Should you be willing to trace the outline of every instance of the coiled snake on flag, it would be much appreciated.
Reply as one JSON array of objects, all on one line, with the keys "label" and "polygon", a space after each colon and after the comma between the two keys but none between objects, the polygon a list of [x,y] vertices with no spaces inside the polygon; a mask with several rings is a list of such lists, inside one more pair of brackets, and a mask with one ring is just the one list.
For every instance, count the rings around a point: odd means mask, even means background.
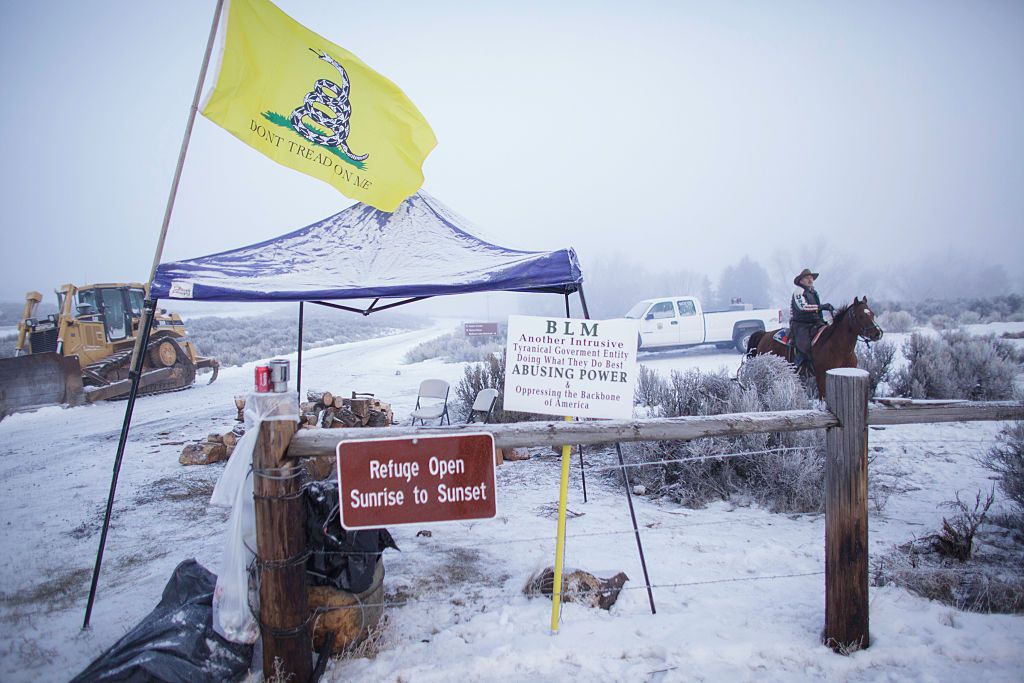
[{"label": "coiled snake on flag", "polygon": [[[360,161],[368,158],[369,154],[357,155],[351,152],[347,144],[351,106],[349,102],[350,82],[345,68],[325,52],[321,53],[311,49],[322,60],[337,68],[341,77],[341,86],[328,79],[320,79],[315,82],[313,90],[306,95],[303,105],[293,111],[290,120],[294,128],[305,138],[311,142],[330,147],[338,147],[353,160]],[[307,117],[315,123],[331,131],[334,135],[324,135],[307,127],[303,121],[303,117]],[[335,114],[333,118],[326,115],[323,110],[317,108],[313,104],[319,104]],[[336,93],[333,97],[330,92]]]}]

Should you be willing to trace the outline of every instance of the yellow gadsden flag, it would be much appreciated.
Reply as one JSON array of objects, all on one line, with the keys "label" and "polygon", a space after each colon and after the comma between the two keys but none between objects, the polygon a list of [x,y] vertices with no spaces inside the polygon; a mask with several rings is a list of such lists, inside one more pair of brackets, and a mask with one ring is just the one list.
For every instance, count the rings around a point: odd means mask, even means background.
[{"label": "yellow gadsden flag", "polygon": [[207,96],[202,109],[203,115],[277,162],[327,182],[347,196],[389,213],[423,184],[422,163],[436,144],[436,137],[421,113],[396,85],[364,64],[358,57],[302,26],[267,0],[230,0],[226,13],[223,54],[214,89]]}]

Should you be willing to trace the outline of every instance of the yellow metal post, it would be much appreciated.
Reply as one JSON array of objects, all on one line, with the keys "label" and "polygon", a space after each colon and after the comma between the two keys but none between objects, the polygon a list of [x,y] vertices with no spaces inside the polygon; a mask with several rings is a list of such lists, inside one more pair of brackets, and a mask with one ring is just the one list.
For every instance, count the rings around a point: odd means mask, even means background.
[{"label": "yellow metal post", "polygon": [[[570,445],[563,445],[562,450],[560,491],[556,548],[552,594],[552,606],[551,631],[553,635],[558,633],[559,624],[563,566],[563,561],[565,542],[565,530],[568,484],[570,465]],[[572,421],[572,417],[566,416],[564,421]]]}]

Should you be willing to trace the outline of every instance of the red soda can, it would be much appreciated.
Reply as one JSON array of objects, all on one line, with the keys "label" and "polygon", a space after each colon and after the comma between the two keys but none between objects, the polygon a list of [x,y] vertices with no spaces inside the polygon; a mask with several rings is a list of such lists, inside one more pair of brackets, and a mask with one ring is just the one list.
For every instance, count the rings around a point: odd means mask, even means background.
[{"label": "red soda can", "polygon": [[266,365],[260,365],[255,367],[255,391],[258,393],[265,393],[270,391],[270,368]]}]

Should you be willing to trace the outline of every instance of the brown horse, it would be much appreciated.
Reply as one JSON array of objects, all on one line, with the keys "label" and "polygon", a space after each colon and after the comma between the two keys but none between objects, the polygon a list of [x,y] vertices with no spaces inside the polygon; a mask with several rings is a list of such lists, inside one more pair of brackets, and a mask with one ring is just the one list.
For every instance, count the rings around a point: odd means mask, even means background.
[{"label": "brown horse", "polygon": [[[856,297],[851,305],[841,307],[834,312],[832,324],[828,325],[818,336],[812,347],[812,358],[819,397],[824,397],[826,371],[837,368],[857,368],[855,348],[858,338],[870,343],[881,339],[883,332],[874,320],[874,316],[865,297],[861,300]],[[784,345],[773,339],[777,329],[766,332],[754,332],[748,343],[746,357],[764,354],[775,354],[793,363],[795,346]]]}]

